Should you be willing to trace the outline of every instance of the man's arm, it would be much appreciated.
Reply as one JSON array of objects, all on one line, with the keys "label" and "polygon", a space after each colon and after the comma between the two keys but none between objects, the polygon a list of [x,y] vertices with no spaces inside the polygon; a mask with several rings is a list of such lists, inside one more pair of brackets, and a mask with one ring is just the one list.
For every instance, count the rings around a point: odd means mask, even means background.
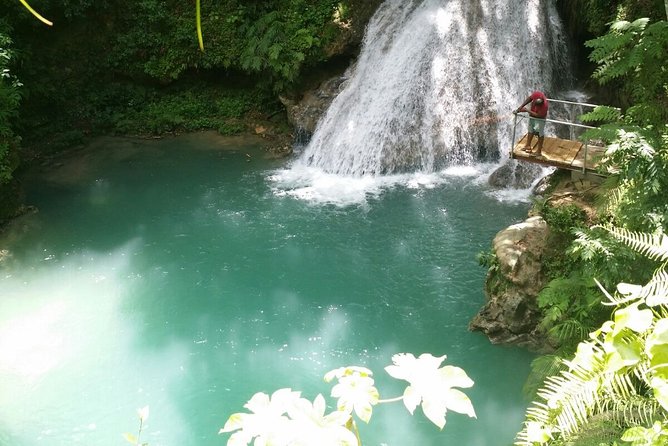
[{"label": "man's arm", "polygon": [[515,112],[516,113],[518,113],[523,111],[527,111],[529,110],[524,110],[524,107],[531,102],[531,96],[528,96],[525,100],[518,108]]}]

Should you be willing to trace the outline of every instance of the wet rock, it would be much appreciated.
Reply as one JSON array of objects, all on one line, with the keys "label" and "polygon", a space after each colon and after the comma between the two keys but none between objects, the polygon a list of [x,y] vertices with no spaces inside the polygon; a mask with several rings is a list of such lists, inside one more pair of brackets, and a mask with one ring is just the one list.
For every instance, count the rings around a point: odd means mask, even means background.
[{"label": "wet rock", "polygon": [[521,163],[515,160],[507,160],[504,164],[494,171],[489,177],[488,182],[492,187],[499,188],[505,188],[526,189],[530,187],[533,183],[541,174],[541,168],[536,165],[528,163]]},{"label": "wet rock", "polygon": [[301,135],[301,139],[308,140],[315,129],[320,118],[326,111],[333,100],[338,94],[347,78],[346,74],[333,77],[321,83],[316,89],[304,93],[302,97],[298,100],[292,99],[284,96],[279,97],[286,109],[289,123],[294,127],[297,134]]},{"label": "wet rock", "polygon": [[497,259],[488,274],[485,293],[487,298],[485,305],[469,324],[469,330],[484,332],[494,344],[509,344],[522,346],[532,351],[541,352],[551,351],[554,347],[549,345],[543,333],[537,328],[542,316],[536,302],[536,297],[546,283],[546,279],[541,272],[541,260],[548,247],[549,229],[542,217],[529,217],[525,222],[508,227],[497,234],[493,242],[493,251]]},{"label": "wet rock", "polygon": [[533,192],[534,195],[539,196],[545,196],[550,187],[550,183],[551,175],[549,175],[542,178],[538,181],[534,187]]}]

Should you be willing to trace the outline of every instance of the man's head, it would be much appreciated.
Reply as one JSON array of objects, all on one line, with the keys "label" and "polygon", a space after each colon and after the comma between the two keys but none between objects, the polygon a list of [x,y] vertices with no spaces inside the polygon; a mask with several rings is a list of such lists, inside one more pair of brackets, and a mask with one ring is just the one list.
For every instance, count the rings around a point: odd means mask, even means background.
[{"label": "man's head", "polygon": [[538,98],[534,100],[534,103],[537,105],[541,105],[543,104],[543,100],[542,98]]}]

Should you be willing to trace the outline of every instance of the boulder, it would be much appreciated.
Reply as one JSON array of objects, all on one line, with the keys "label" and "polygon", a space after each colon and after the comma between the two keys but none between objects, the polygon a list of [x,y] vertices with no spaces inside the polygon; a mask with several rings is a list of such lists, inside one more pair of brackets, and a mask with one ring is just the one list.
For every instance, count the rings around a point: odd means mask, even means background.
[{"label": "boulder", "polygon": [[533,183],[541,174],[541,168],[535,164],[527,163],[522,163],[509,159],[489,176],[488,181],[489,185],[496,188],[505,188],[526,189],[530,187]]},{"label": "boulder", "polygon": [[487,335],[493,344],[509,344],[522,346],[534,352],[547,352],[552,350],[553,346],[549,345],[545,336],[537,327],[542,317],[536,302],[537,295],[546,284],[546,280],[541,271],[541,259],[548,247],[549,229],[542,217],[536,216],[502,230],[495,237],[493,243],[493,251],[496,257],[495,264],[490,268],[486,284],[486,304],[469,324],[469,330],[481,331]]}]

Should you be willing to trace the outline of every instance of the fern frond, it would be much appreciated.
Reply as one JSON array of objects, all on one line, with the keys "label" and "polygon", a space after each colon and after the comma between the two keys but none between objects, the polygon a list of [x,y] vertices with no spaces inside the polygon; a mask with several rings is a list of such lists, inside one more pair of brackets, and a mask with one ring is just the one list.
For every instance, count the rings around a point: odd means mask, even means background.
[{"label": "fern frond", "polygon": [[621,113],[619,109],[613,107],[605,106],[597,106],[590,112],[581,115],[580,119],[584,122],[614,122],[619,121],[621,117]]},{"label": "fern frond", "polygon": [[569,319],[557,324],[549,330],[549,335],[553,337],[561,345],[573,342],[578,342],[587,338],[588,334],[592,331],[592,327],[584,324],[580,321],[575,319]]},{"label": "fern frond", "polygon": [[650,234],[632,231],[626,229],[609,226],[602,226],[598,225],[597,227],[604,229],[616,238],[624,243],[636,251],[646,256],[650,259],[664,262],[668,260],[668,237],[664,234]]},{"label": "fern frond", "polygon": [[581,425],[585,423],[594,410],[599,404],[600,395],[598,391],[600,376],[603,369],[603,360],[596,355],[591,357],[586,367],[582,367],[578,362],[564,362],[570,366],[570,370],[563,371],[558,375],[546,378],[545,386],[536,394],[546,402],[549,418],[560,433],[567,436],[575,432]]},{"label": "fern frond", "polygon": [[538,357],[531,362],[531,371],[523,387],[524,394],[533,399],[538,390],[544,382],[547,377],[556,375],[567,368],[562,357],[556,354],[551,354],[549,355],[543,355]]},{"label": "fern frond", "polygon": [[607,396],[609,396],[613,402],[620,397],[624,399],[630,398],[637,395],[633,380],[631,376],[624,374],[611,374],[605,376],[603,382],[602,380],[601,388]]},{"label": "fern frond", "polygon": [[615,421],[621,425],[629,426],[638,425],[651,425],[656,419],[663,418],[662,408],[655,400],[647,396],[639,395],[634,395],[627,398],[611,401],[608,411],[614,418]]},{"label": "fern frond", "polygon": [[[531,445],[527,429],[530,422],[537,422],[544,426],[561,441],[571,439],[581,435],[583,427],[592,419],[603,416],[627,421],[652,418],[660,408],[656,403],[646,402],[638,392],[638,388],[648,389],[647,384],[641,384],[645,379],[647,366],[643,361],[635,367],[623,370],[609,371],[607,367],[607,354],[602,345],[596,345],[599,341],[581,342],[573,361],[562,361],[568,368],[557,375],[547,378],[544,385],[537,393],[538,399],[527,412],[525,428],[516,438],[518,445]],[[633,342],[637,335],[631,334],[628,342]]]},{"label": "fern frond", "polygon": [[665,263],[657,269],[647,285],[643,287],[640,293],[640,297],[643,298],[648,306],[653,307],[659,305],[664,305],[668,304],[668,271],[666,271],[666,265]]},{"label": "fern frond", "polygon": [[614,175],[606,178],[601,185],[603,192],[595,197],[594,203],[596,206],[598,211],[602,213],[602,214],[613,208],[618,204],[620,196],[620,177]]},{"label": "fern frond", "polygon": [[[579,140],[584,141],[603,141],[604,143],[608,143],[616,138],[616,129],[605,127],[607,126],[603,125],[597,128],[589,129],[584,132],[579,136]],[[595,119],[599,116],[590,116],[589,114],[585,114],[580,117],[584,120],[586,119],[590,122],[599,122]]]},{"label": "fern frond", "polygon": [[591,418],[587,424],[578,432],[576,437],[573,442],[563,443],[559,444],[564,444],[582,446],[606,446],[611,445],[622,436],[624,429],[619,425],[611,414],[607,413],[601,413]]}]

